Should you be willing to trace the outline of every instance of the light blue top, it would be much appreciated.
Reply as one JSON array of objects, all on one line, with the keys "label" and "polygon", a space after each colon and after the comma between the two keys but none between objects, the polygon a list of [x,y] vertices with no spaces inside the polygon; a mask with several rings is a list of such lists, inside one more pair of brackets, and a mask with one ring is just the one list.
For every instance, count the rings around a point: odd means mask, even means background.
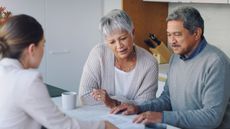
[{"label": "light blue top", "polygon": [[146,102],[139,106],[141,112],[148,111],[163,111],[163,123],[165,123],[182,128],[203,129],[210,129],[215,128],[226,129],[230,129],[230,105],[229,101],[230,95],[230,59],[221,51],[217,48],[207,43],[205,39],[203,39],[200,44],[206,44],[204,48],[199,52],[196,53],[192,58],[185,60],[181,59],[179,55],[173,55],[170,60],[168,76],[163,92],[159,98],[151,101]]}]

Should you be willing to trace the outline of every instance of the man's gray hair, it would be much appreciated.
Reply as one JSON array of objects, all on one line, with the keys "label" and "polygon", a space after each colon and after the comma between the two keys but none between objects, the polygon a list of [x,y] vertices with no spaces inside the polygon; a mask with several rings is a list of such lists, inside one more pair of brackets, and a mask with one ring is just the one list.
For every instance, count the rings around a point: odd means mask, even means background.
[{"label": "man's gray hair", "polygon": [[202,35],[203,37],[204,27],[204,21],[200,14],[198,10],[193,7],[187,6],[181,6],[183,7],[179,7],[172,11],[173,12],[169,14],[166,20],[168,23],[168,21],[177,20],[181,20],[183,23],[184,28],[185,28],[192,34],[194,33],[197,27],[200,27],[202,30]]},{"label": "man's gray hair", "polygon": [[131,18],[129,17],[125,11],[119,9],[115,9],[111,11],[106,15],[101,18],[99,26],[100,31],[102,32],[104,36],[111,35],[114,31],[118,30],[122,31],[126,31],[131,34],[132,34],[133,28],[134,28],[133,25]]}]

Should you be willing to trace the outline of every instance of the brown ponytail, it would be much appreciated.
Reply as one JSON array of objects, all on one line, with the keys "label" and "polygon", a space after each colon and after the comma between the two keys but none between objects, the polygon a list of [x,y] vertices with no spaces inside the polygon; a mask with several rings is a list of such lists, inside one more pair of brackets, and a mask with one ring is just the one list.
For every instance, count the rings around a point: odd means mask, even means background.
[{"label": "brown ponytail", "polygon": [[2,37],[0,37],[0,54],[3,58],[4,57],[6,52],[7,52],[8,46],[4,41]]},{"label": "brown ponytail", "polygon": [[6,57],[11,58],[18,59],[21,57],[23,50],[29,46],[32,43],[36,45],[38,45],[39,41],[42,39],[43,35],[43,31],[42,27],[38,21],[32,17],[27,15],[21,14],[23,15],[17,15],[10,17],[7,21],[2,27],[0,31],[0,55],[1,53],[2,57]]}]

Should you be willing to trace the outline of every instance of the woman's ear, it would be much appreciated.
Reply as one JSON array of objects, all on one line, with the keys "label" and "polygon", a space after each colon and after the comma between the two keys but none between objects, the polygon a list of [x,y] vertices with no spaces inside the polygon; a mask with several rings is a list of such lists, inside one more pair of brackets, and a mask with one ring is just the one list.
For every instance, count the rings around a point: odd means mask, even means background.
[{"label": "woman's ear", "polygon": [[135,34],[135,28],[133,28],[132,33],[133,37]]},{"label": "woman's ear", "polygon": [[31,43],[28,47],[28,53],[31,57],[31,54],[33,56],[34,55],[35,47],[36,47],[34,43]]}]

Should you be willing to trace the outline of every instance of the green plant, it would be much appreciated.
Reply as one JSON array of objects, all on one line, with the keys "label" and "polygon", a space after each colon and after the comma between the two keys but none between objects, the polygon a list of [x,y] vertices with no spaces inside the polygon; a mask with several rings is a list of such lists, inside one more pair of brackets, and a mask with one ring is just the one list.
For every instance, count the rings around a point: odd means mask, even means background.
[{"label": "green plant", "polygon": [[1,6],[0,7],[0,28],[2,26],[11,15],[11,12],[7,10],[6,9],[5,7]]}]

